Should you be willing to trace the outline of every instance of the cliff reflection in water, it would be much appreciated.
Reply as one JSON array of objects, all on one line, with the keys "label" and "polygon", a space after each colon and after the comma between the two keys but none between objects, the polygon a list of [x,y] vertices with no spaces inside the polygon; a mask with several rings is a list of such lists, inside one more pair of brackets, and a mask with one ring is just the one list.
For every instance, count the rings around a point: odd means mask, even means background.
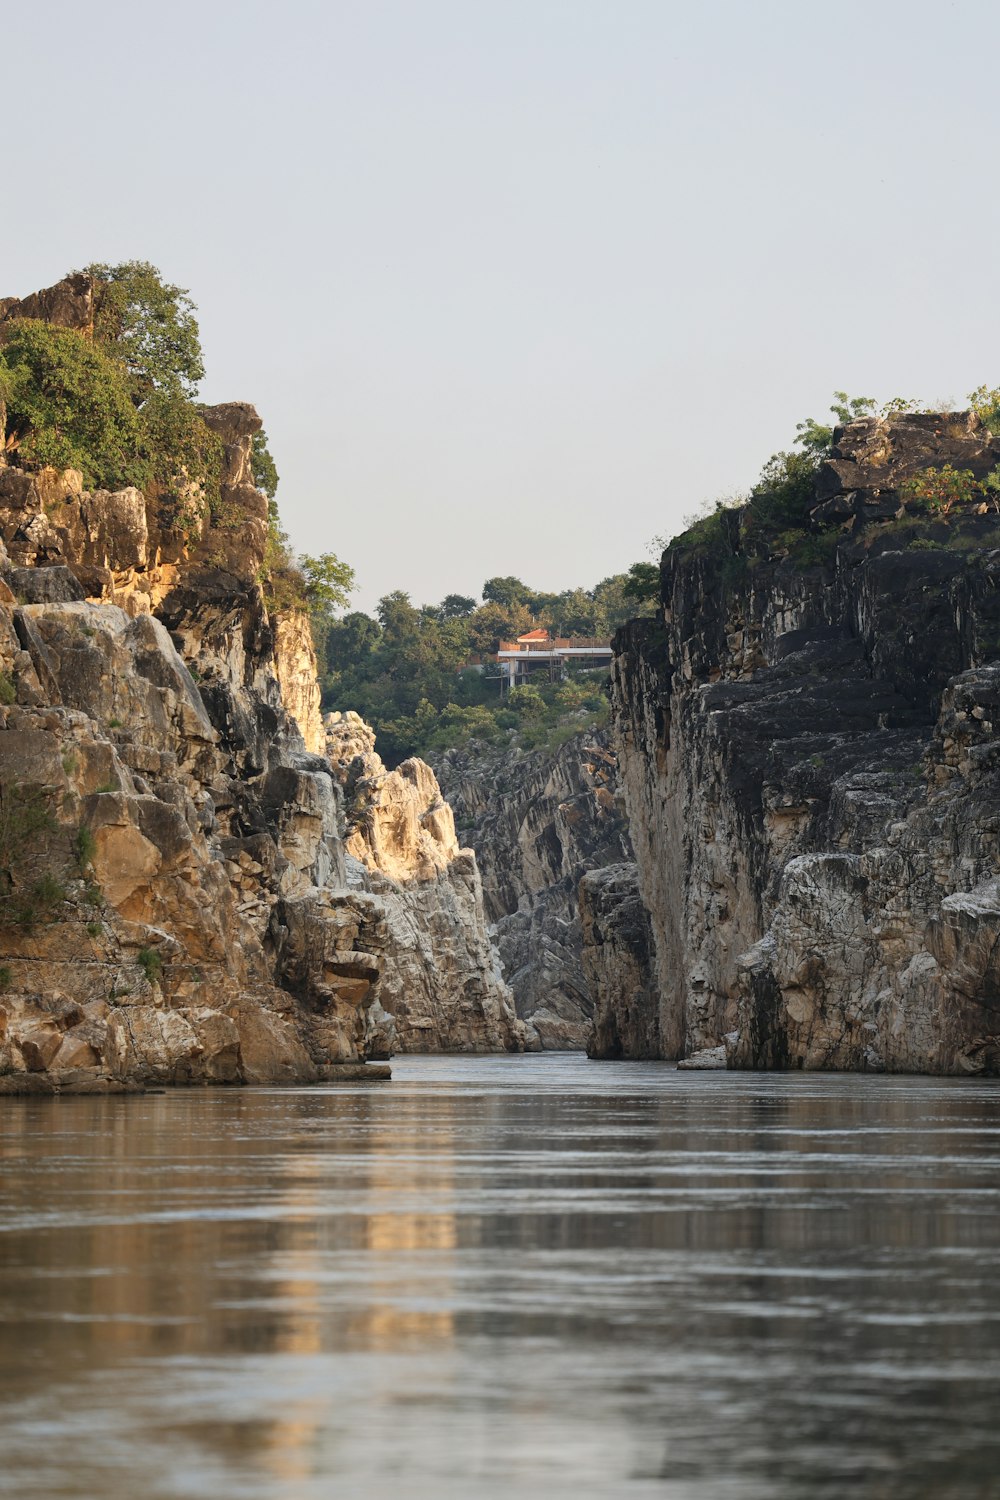
[{"label": "cliff reflection in water", "polygon": [[0,1132],[1,1495],[301,1499],[332,1495],[742,1497],[993,1495],[1000,1453],[994,1406],[1000,1365],[1000,1089],[988,1083],[925,1079],[678,1074],[665,1064],[591,1064],[576,1056],[402,1060],[385,1088],[178,1091],[165,1096],[7,1100]]}]

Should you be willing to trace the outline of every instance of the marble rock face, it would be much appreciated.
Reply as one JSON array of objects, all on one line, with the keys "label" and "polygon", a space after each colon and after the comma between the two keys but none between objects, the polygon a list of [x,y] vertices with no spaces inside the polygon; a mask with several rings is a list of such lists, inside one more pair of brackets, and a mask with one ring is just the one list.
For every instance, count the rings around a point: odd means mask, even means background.
[{"label": "marble rock face", "polygon": [[[827,539],[825,561],[796,562],[793,555],[744,555],[738,514],[724,513],[718,547],[680,546],[663,555],[660,618],[632,623],[617,634],[613,670],[613,715],[643,904],[649,913],[661,1055],[674,1058],[724,1046],[730,1067],[886,1070],[949,1073],[997,1072],[1000,1043],[996,955],[1000,933],[1000,587],[1000,517],[983,505],[966,514],[921,520],[920,546],[900,505],[898,484],[922,467],[951,463],[983,476],[1000,462],[1000,444],[966,412],[865,420],[839,430],[801,523]],[[615,1024],[615,1004],[597,1026]]]},{"label": "marble rock face", "polygon": [[420,759],[409,759],[389,772],[374,749],[374,734],[355,713],[336,713],[326,717],[327,758],[344,792],[347,819],[346,848],[350,876],[357,887],[376,897],[384,913],[394,960],[383,974],[378,1002],[392,1016],[396,1046],[403,1052],[467,1051],[472,1052],[521,1051],[526,1039],[488,934],[476,854],[459,846],[452,809],[444,800],[432,769]]},{"label": "marble rock face", "polygon": [[639,893],[638,870],[633,861],[590,872],[582,880],[579,893],[583,942],[583,961],[596,1002],[592,1030],[588,1038],[588,1055],[597,1058],[655,1058],[661,1055],[658,998],[652,976],[652,941],[649,918]]},{"label": "marble rock face", "polygon": [[617,800],[618,768],[605,731],[581,732],[554,751],[524,751],[477,746],[446,752],[436,758],[435,768],[459,824],[461,836],[475,851],[482,877],[486,915],[519,1016],[525,1023],[529,1046],[535,1049],[584,1049],[591,1031],[595,1004],[595,973],[586,963],[578,891],[585,873],[632,857],[624,811]]},{"label": "marble rock face", "polygon": [[[78,472],[18,468],[15,453],[0,459],[0,1091],[121,1088],[143,1084],[313,1080],[339,1064],[357,1064],[391,1040],[391,1025],[377,998],[388,956],[385,914],[377,901],[347,888],[342,795],[327,759],[309,622],[300,613],[270,611],[258,582],[267,532],[267,502],[252,480],[252,443],[261,419],[246,403],[229,403],[202,412],[223,443],[221,506],[181,535],[171,506],[155,493],[87,491]],[[0,301],[0,343],[5,319],[36,316],[89,334],[93,291],[83,276],[26,299]]]}]

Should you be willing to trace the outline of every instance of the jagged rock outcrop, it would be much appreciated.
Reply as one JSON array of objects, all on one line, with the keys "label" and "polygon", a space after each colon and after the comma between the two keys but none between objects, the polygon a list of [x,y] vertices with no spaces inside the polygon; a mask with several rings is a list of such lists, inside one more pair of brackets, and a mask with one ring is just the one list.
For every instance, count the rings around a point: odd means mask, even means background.
[{"label": "jagged rock outcrop", "polygon": [[327,756],[345,792],[348,824],[345,848],[354,880],[377,898],[384,912],[394,962],[383,973],[378,1003],[392,1018],[396,1046],[403,1052],[468,1051],[523,1051],[525,1039],[487,933],[481,883],[474,852],[459,847],[452,810],[442,797],[434,772],[420,759],[409,759],[389,772],[375,752],[375,733],[354,713],[334,713],[326,716]]},{"label": "jagged rock outcrop", "polygon": [[[0,1090],[123,1087],[139,1083],[316,1079],[383,1049],[384,1018],[376,998],[391,939],[380,901],[347,887],[341,791],[324,756],[311,637],[304,615],[270,612],[258,581],[267,533],[267,502],[251,480],[251,445],[261,421],[250,405],[232,403],[202,412],[225,452],[219,503],[179,522],[175,501],[154,491],[87,492],[77,472],[0,467]],[[41,316],[87,332],[90,290],[73,279],[30,300],[0,304],[0,316]]]},{"label": "jagged rock outcrop", "polygon": [[15,319],[37,319],[85,333],[92,333],[94,321],[93,281],[88,274],[81,272],[67,276],[58,283],[21,299],[12,297],[0,298],[0,344],[3,340],[3,325]]},{"label": "jagged rock outcrop", "polygon": [[343,869],[338,791],[324,762],[296,749],[293,728],[255,787],[237,776],[223,740],[162,623],[147,615],[131,617],[114,605],[73,601],[11,608],[3,605],[3,670],[19,701],[0,709],[0,759],[4,865],[10,872],[2,903],[20,919],[5,923],[0,1072],[44,1074],[49,1082],[93,1086],[102,1081],[248,1081],[318,1077],[327,1064],[364,1059],[367,1000],[386,945],[379,913],[328,923],[324,952],[312,954],[308,978],[290,970],[289,937],[320,898],[354,912],[359,898],[324,889]]},{"label": "jagged rock outcrop", "polygon": [[1000,707],[1000,524],[984,502],[913,520],[899,511],[901,478],[949,462],[982,478],[1000,462],[1000,444],[967,413],[871,419],[840,429],[799,524],[824,538],[826,562],[794,562],[786,541],[748,548],[741,513],[723,514],[716,543],[668,548],[662,564],[662,619],[629,624],[616,638],[612,697],[632,834],[654,941],[662,1053],[673,1057],[726,1044],[730,1066],[877,1069],[943,1072],[996,1071],[1000,1054],[1000,997],[994,959],[999,939],[1000,769],[995,728]]},{"label": "jagged rock outcrop", "polygon": [[455,814],[461,838],[475,850],[481,871],[486,912],[519,1016],[526,1022],[533,1047],[582,1049],[586,1045],[593,1017],[593,972],[584,970],[578,889],[583,873],[631,857],[625,817],[616,800],[617,764],[604,730],[576,735],[554,751],[497,751],[481,745],[443,753],[434,767]]}]

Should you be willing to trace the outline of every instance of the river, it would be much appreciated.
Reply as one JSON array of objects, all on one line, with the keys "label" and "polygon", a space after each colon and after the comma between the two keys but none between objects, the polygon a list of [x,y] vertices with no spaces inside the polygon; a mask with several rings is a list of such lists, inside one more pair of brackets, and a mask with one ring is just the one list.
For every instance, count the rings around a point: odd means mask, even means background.
[{"label": "river", "polygon": [[361,1500],[531,1500],[564,1496],[678,1500],[899,1500],[1000,1495],[1000,1083],[971,1080],[676,1072],[670,1064],[592,1063],[578,1055],[513,1058],[397,1058],[393,1083],[334,1088],[178,1090],[133,1097],[4,1098],[0,1120],[0,1495],[97,1500]]}]

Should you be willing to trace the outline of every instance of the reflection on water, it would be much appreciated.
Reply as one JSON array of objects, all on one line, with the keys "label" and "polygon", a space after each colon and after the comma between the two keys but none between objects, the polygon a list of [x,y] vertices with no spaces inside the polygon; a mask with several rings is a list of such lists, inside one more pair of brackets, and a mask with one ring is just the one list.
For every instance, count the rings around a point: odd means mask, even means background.
[{"label": "reflection on water", "polygon": [[704,1500],[985,1497],[1000,1494],[1000,1086],[977,1081],[678,1073],[666,1064],[600,1064],[566,1057],[398,1060],[392,1085],[332,1089],[187,1091],[133,1098],[4,1099],[0,1122],[0,1496],[292,1500],[390,1496],[460,1500],[569,1495]]}]

